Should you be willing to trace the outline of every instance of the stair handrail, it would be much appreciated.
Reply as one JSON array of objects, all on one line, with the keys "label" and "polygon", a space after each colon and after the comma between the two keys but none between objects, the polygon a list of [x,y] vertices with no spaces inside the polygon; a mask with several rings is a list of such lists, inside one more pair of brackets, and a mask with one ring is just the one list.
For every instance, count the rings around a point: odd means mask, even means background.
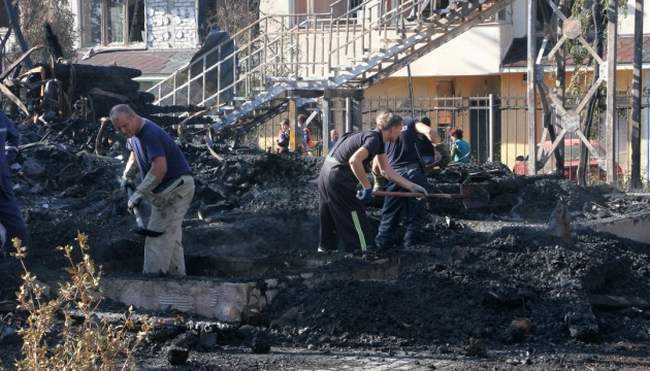
[{"label": "stair handrail", "polygon": [[[222,114],[229,109],[235,111],[225,117],[225,121],[238,119],[236,115],[250,112],[265,99],[274,99],[270,96],[282,91],[288,85],[270,86],[267,83],[285,72],[270,74],[269,69],[279,69],[299,78],[315,78],[316,74],[309,74],[309,68],[319,64],[324,71],[318,80],[324,82],[332,77],[334,57],[338,59],[337,63],[340,67],[340,57],[344,47],[346,58],[350,59],[349,48],[352,44],[352,64],[357,65],[356,59],[357,45],[361,38],[361,53],[375,54],[383,49],[372,49],[373,32],[387,35],[389,27],[400,37],[405,37],[406,33],[412,35],[418,31],[418,24],[404,21],[415,5],[424,6],[428,3],[433,11],[434,0],[429,0],[422,4],[417,0],[398,0],[393,8],[384,11],[384,0],[366,0],[351,8],[348,1],[345,11],[338,15],[336,7],[344,0],[336,0],[330,7],[329,13],[319,13],[280,15],[267,15],[234,35],[241,35],[262,22],[267,22],[266,29],[257,33],[255,38],[250,38],[242,44],[235,42],[235,48],[231,53],[209,67],[205,65],[206,56],[214,50],[204,54],[202,58],[187,64],[173,75],[175,80],[181,70],[187,69],[202,61],[204,65],[201,73],[194,76],[189,72],[187,81],[174,89],[171,93],[159,98],[159,102],[170,97],[176,98],[177,92],[187,89],[189,104],[191,83],[203,78],[203,95],[199,104],[208,106],[209,113],[219,108]],[[205,75],[219,69],[226,63],[233,63],[233,81],[222,87],[218,77],[216,92],[207,98],[205,92]],[[321,26],[323,31],[319,40],[324,43],[329,42],[329,50],[320,63],[315,53],[310,56],[308,47],[304,61],[301,55],[303,51],[298,45],[306,30],[306,41],[311,35],[315,41]],[[232,89],[237,100],[232,103],[247,101],[235,107],[221,110],[221,94],[228,93]],[[251,93],[251,87],[260,87],[261,94],[256,99]],[[308,64],[306,76],[298,76],[303,64]],[[281,25],[277,30],[270,30],[268,22],[274,22]],[[337,46],[333,45],[334,26],[337,33]],[[227,42],[236,41],[236,36],[214,48],[220,48]],[[305,20],[292,22],[290,16],[298,20],[303,16]],[[329,23],[329,41],[325,28]],[[365,49],[366,37],[370,46]],[[289,49],[290,42],[296,42]],[[340,29],[344,23],[346,30]],[[216,103],[206,104],[216,99]],[[345,41],[340,43],[344,35]],[[169,82],[172,76],[165,81]],[[346,77],[338,83],[350,77]]]},{"label": "stair handrail", "polygon": [[[212,66],[203,68],[202,72],[188,79],[182,84],[176,87],[170,92],[163,96],[158,97],[157,102],[163,101],[175,96],[177,92],[186,89],[190,89],[191,83],[197,80],[205,78],[206,74],[220,68],[224,64],[229,62],[247,49],[249,52],[245,59],[258,52],[265,50],[269,44],[275,44],[282,40],[283,37],[301,28],[310,19],[305,19],[304,21],[297,23],[292,27],[282,31],[271,41],[266,43],[264,47],[257,48],[251,52],[250,49],[256,42],[263,41],[267,41],[269,33],[261,32],[256,38],[243,45],[237,47],[228,55],[224,56]],[[232,83],[223,87],[219,86],[216,93],[208,97],[203,96],[200,103],[197,105],[202,105],[227,91],[235,86],[249,77],[252,72],[256,72],[282,55],[276,55],[269,59],[268,56],[266,62],[253,68],[245,73],[235,77]],[[223,43],[212,49],[209,53],[205,53],[203,57],[191,63],[193,65],[201,61],[205,62],[208,54],[220,49]],[[164,81],[168,81],[175,78],[180,71],[189,68],[187,65]],[[310,16],[322,16],[327,15],[326,13],[315,13]],[[295,14],[291,16],[298,18],[305,15],[303,14]],[[287,17],[286,15],[280,15],[283,19]],[[272,36],[276,33],[270,33]],[[273,17],[278,17],[278,14]]]},{"label": "stair handrail", "polygon": [[[235,44],[235,48],[237,48],[237,39],[245,33],[250,31],[264,22],[267,22],[267,30],[268,28],[268,22],[271,20],[282,27],[284,22],[278,22],[275,15],[267,15],[254,22],[238,31],[227,39],[216,45],[204,54],[203,58],[188,62],[180,67],[171,75],[156,84],[147,90],[147,92],[153,92],[162,87],[162,85],[177,77],[184,70],[190,69],[199,63],[210,54],[220,50],[222,47],[231,42]],[[156,101],[158,102],[162,100],[160,97],[160,90]]]}]

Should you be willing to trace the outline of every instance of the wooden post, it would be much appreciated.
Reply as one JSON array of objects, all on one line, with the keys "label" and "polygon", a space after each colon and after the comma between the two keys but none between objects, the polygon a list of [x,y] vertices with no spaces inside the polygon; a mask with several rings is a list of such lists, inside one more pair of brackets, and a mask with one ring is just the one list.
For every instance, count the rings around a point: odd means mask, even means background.
[{"label": "wooden post", "polygon": [[632,158],[631,187],[636,189],[641,187],[641,137],[640,133],[641,127],[641,110],[642,62],[643,36],[643,24],[644,0],[635,0],[634,51],[633,73],[632,92],[632,125],[631,136]]},{"label": "wooden post", "polygon": [[527,91],[527,107],[528,137],[528,175],[535,175],[537,171],[536,166],[536,103],[535,78],[536,36],[536,16],[537,0],[531,0],[528,2],[527,17]]},{"label": "wooden post", "polygon": [[608,23],[607,30],[607,69],[608,73],[607,80],[607,86],[606,129],[607,140],[606,155],[607,182],[612,185],[616,183],[617,179],[617,166],[615,150],[616,148],[616,127],[617,123],[616,102],[616,80],[617,30],[618,2],[610,1],[607,12]]},{"label": "wooden post", "polygon": [[290,121],[290,134],[289,151],[294,152],[298,145],[298,137],[297,130],[298,132],[297,119],[298,113],[297,107],[297,103],[295,98],[290,98],[288,105],[288,118]]},{"label": "wooden post", "polygon": [[329,152],[329,142],[330,120],[330,103],[329,99],[324,97],[322,100],[321,108],[322,116],[322,148],[323,156],[326,156]]}]

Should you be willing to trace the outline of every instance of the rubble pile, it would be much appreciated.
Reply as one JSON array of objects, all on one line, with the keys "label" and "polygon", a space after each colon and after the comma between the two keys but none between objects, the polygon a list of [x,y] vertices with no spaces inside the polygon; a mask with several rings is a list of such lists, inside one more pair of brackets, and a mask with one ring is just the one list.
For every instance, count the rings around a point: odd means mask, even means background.
[{"label": "rubble pile", "polygon": [[223,155],[223,161],[218,161],[212,158],[205,152],[197,157],[195,153],[190,156],[197,182],[196,198],[204,208],[210,208],[216,211],[237,209],[246,212],[317,211],[318,205],[317,187],[315,182],[322,163],[322,159],[309,157],[298,160],[289,157],[270,154],[244,155]]},{"label": "rubble pile", "polygon": [[[299,285],[284,291],[273,302],[267,317],[272,318],[271,331],[283,344],[291,346],[344,347],[378,347],[397,348],[405,346],[424,345],[442,348],[451,346],[459,353],[472,337],[480,339],[492,348],[526,340],[532,344],[560,343],[575,339],[589,342],[624,338],[650,342],[650,318],[645,310],[626,312],[626,316],[602,315],[589,301],[590,295],[611,295],[650,298],[650,254],[646,245],[603,235],[580,234],[570,242],[525,229],[510,229],[488,236],[467,231],[450,231],[420,248],[401,254],[399,279],[395,281],[326,281],[311,287]],[[533,325],[529,335],[512,330],[511,323],[524,320]]]},{"label": "rubble pile", "polygon": [[[461,201],[431,202],[422,244],[384,259],[397,267],[397,279],[366,280],[336,277],[319,280],[295,280],[288,277],[305,272],[300,259],[326,260],[309,268],[312,275],[325,277],[339,269],[372,268],[374,264],[342,256],[316,257],[318,195],[316,181],[323,159],[282,156],[267,153],[243,154],[233,150],[221,150],[218,159],[204,147],[184,142],[183,147],[196,177],[196,195],[185,225],[184,241],[188,252],[188,271],[208,272],[215,267],[192,267],[197,261],[209,262],[200,255],[219,246],[225,251],[250,252],[275,259],[255,279],[275,278],[284,288],[254,321],[216,332],[219,342],[244,344],[257,352],[267,352],[269,346],[298,346],[313,349],[395,349],[421,346],[440,354],[485,355],[485,348],[498,349],[521,343],[531,347],[580,342],[650,341],[648,308],[631,305],[612,308],[607,297],[624,297],[632,304],[650,296],[650,253],[645,245],[607,235],[577,231],[571,240],[557,238],[540,229],[504,229],[491,234],[472,231],[461,219],[546,221],[559,197],[563,197],[573,219],[600,218],[642,210],[648,205],[644,198],[628,196],[602,187],[583,188],[555,177],[515,177],[506,166],[496,163],[454,166],[428,176],[434,192],[458,193],[462,183],[480,185],[489,195],[491,205],[477,210],[463,208]],[[44,139],[44,128],[35,125],[21,126],[24,144],[14,166],[16,192],[22,204],[31,234],[29,261],[40,278],[63,266],[53,246],[72,242],[78,229],[90,235],[94,258],[105,267],[107,274],[137,272],[141,266],[142,241],[127,232],[134,222],[125,210],[126,196],[119,190],[117,177],[122,171],[123,146],[117,138],[106,143],[104,155],[93,154],[97,125],[80,119],[66,131],[54,130]],[[171,343],[164,356],[185,363],[185,347],[176,348]],[[2,289],[0,300],[12,298],[14,287]],[[0,275],[13,274],[11,270],[0,270]]]}]

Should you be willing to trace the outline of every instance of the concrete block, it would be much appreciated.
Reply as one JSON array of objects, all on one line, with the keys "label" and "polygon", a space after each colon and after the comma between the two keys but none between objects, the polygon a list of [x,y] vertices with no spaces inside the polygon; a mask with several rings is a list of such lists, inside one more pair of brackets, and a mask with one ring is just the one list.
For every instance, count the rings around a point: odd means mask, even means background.
[{"label": "concrete block", "polygon": [[612,217],[583,223],[582,226],[588,227],[600,232],[605,232],[613,234],[620,237],[644,243],[650,243],[650,211],[645,211],[641,212],[635,213],[629,215]]},{"label": "concrete block", "polygon": [[268,299],[261,300],[259,291],[254,283],[238,282],[226,282],[218,280],[204,279],[180,279],[133,277],[105,277],[102,283],[102,291],[105,296],[113,300],[142,309],[158,311],[175,310],[195,314],[225,322],[239,322],[243,311],[250,309],[262,310],[268,303]]}]

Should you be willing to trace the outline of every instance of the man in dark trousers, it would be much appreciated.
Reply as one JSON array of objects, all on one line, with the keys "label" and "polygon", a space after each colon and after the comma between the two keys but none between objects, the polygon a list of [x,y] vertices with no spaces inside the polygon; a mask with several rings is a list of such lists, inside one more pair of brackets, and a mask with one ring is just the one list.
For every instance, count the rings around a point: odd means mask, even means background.
[{"label": "man in dark trousers", "polygon": [[21,240],[23,245],[27,245],[27,229],[23,219],[15,197],[13,191],[13,184],[11,178],[10,166],[16,156],[19,143],[19,134],[15,127],[14,123],[2,112],[0,112],[0,214],[1,232],[4,232],[4,240],[2,246],[0,246],[0,258],[5,254],[11,251],[13,238],[17,238]]},{"label": "man in dark trousers", "polygon": [[189,164],[178,146],[170,136],[159,126],[135,113],[128,105],[120,104],[112,108],[110,114],[114,127],[127,138],[127,145],[131,152],[124,171],[123,182],[126,183],[136,163],[142,180],[130,196],[127,207],[131,210],[137,208],[144,199],[153,206],[147,229],[157,232],[165,232],[159,236],[147,236],[145,240],[143,273],[184,276],[185,272],[184,252],[182,242],[182,223],[185,215],[190,206],[194,192],[194,182]]},{"label": "man in dark trousers", "polygon": [[[393,141],[399,137],[402,126],[402,117],[386,111],[376,118],[376,129],[355,133],[347,133],[338,140],[327,157],[321,170],[318,182],[320,198],[320,235],[319,252],[336,251],[339,237],[349,250],[371,256],[376,252],[371,239],[370,230],[364,205],[372,199],[372,188],[367,175],[369,166],[375,157],[379,168],[386,178],[413,192],[426,194],[426,189],[404,178],[395,172],[388,162],[384,153],[384,143]],[[357,192],[357,184],[363,187]]]},{"label": "man in dark trousers", "polygon": [[[435,139],[435,133],[432,128],[411,118],[406,118],[399,139],[385,144],[385,150],[390,166],[402,177],[424,188],[429,188],[425,173],[425,164],[418,149],[418,134],[425,137],[432,143]],[[422,201],[412,198],[385,197],[382,211],[382,218],[376,238],[376,247],[380,250],[387,250],[395,245],[395,233],[398,226],[402,212],[406,215],[404,245],[408,247],[418,243],[418,235],[421,225],[420,221],[422,208]],[[410,190],[391,180],[387,185],[386,190],[390,192],[402,192]]]}]

